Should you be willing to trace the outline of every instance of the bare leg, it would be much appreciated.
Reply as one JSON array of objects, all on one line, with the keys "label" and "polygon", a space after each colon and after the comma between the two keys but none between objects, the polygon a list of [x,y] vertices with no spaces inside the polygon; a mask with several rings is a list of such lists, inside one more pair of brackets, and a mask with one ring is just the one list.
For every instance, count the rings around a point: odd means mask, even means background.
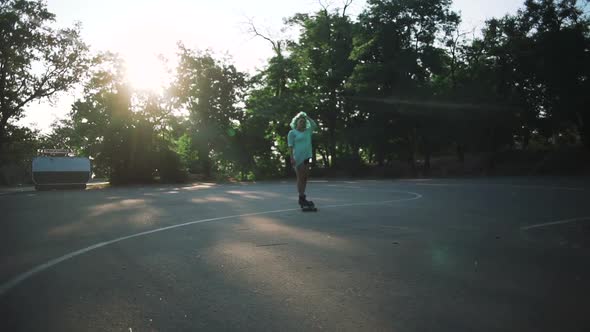
[{"label": "bare leg", "polygon": [[303,180],[302,181],[302,190],[305,194],[307,182],[309,177],[309,166],[307,165],[303,165],[301,174],[302,173]]},{"label": "bare leg", "polygon": [[306,166],[302,164],[296,169],[297,181],[297,187],[299,195],[304,195],[305,190],[304,185],[304,166]]}]

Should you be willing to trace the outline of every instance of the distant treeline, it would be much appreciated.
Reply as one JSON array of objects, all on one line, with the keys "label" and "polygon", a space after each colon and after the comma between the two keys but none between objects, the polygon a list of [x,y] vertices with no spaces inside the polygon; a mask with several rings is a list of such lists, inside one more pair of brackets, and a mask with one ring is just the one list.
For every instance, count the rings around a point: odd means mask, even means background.
[{"label": "distant treeline", "polygon": [[[207,178],[263,179],[283,176],[289,173],[286,139],[292,115],[305,110],[322,128],[314,137],[315,162],[320,174],[344,174],[372,167],[386,170],[402,163],[415,174],[430,174],[434,160],[450,157],[462,166],[467,156],[484,155],[491,170],[507,151],[532,151],[580,148],[579,153],[590,147],[590,20],[576,0],[527,0],[516,14],[487,21],[481,31],[461,31],[459,15],[451,10],[451,0],[370,0],[358,18],[347,15],[348,1],[337,8],[323,7],[312,14],[296,14],[285,20],[285,26],[300,32],[295,40],[271,39],[251,24],[251,34],[267,41],[274,54],[263,69],[252,76],[240,71],[228,60],[178,44],[179,61],[172,82],[163,93],[135,91],[126,81],[125,64],[116,54],[91,55],[79,35],[79,26],[58,31],[49,27],[54,18],[42,2],[11,0],[0,3],[0,124],[1,162],[5,175],[0,181],[9,182],[8,169],[24,169],[37,148],[69,148],[92,158],[96,176],[107,177],[114,183],[186,180],[192,173]],[[13,125],[27,104],[70,88],[80,82],[84,85],[84,95],[73,104],[67,118],[54,124],[49,136]],[[544,156],[533,164],[547,163]],[[40,63],[45,70],[32,70]]]}]

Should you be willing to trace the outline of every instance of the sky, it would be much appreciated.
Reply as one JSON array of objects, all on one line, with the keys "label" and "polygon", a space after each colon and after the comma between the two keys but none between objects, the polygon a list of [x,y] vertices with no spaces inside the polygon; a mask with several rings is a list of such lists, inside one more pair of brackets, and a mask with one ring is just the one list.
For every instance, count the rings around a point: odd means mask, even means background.
[{"label": "sky", "polygon": [[[254,38],[248,30],[248,22],[252,21],[260,31],[274,38],[283,38],[288,36],[281,32],[283,19],[299,12],[313,12],[321,8],[318,0],[248,0],[111,0],[91,1],[69,0],[46,0],[48,9],[56,15],[56,26],[68,27],[79,21],[82,25],[82,38],[91,48],[92,52],[107,51],[118,52],[127,63],[129,80],[137,88],[155,89],[166,77],[165,70],[157,59],[160,54],[173,61],[179,41],[191,49],[209,50],[220,56],[230,56],[237,69],[253,73],[257,68],[262,68],[272,53],[269,43],[259,38]],[[454,0],[453,9],[461,13],[463,21],[461,31],[480,30],[486,19],[516,12],[525,0]],[[36,128],[47,134],[52,122],[65,116],[69,111],[71,105],[80,92],[72,91],[58,95],[51,103],[46,101],[29,105],[20,124]],[[366,0],[354,0],[348,12],[354,16],[361,12]],[[344,0],[321,0],[335,8],[341,7]]]}]

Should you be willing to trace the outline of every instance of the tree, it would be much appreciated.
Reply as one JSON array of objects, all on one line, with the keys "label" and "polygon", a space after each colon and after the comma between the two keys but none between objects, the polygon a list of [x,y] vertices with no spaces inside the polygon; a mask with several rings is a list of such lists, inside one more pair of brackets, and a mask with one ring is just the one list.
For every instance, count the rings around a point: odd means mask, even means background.
[{"label": "tree", "polygon": [[302,83],[304,79],[302,75],[302,65],[289,51],[289,45],[293,41],[274,39],[260,33],[253,23],[250,23],[250,30],[253,35],[268,41],[272,48],[274,54],[269,60],[267,66],[256,75],[252,77],[248,83],[250,89],[246,102],[247,111],[237,136],[247,141],[248,150],[254,158],[247,163],[254,166],[254,171],[257,177],[268,177],[280,174],[285,175],[293,170],[287,155],[288,150],[286,137],[290,129],[289,124],[293,115],[302,111],[309,112],[313,107],[313,94],[302,90]]},{"label": "tree", "polygon": [[13,185],[19,183],[30,183],[31,179],[31,162],[33,158],[37,154],[37,150],[42,146],[39,139],[39,132],[31,129],[16,126],[8,124],[6,128],[6,134],[12,144],[8,145],[0,155],[0,184],[5,185]]},{"label": "tree", "polygon": [[176,182],[185,179],[186,169],[176,151],[176,140],[180,138],[186,129],[181,120],[172,115],[172,108],[169,96],[137,91],[130,88],[125,78],[125,64],[116,54],[106,53],[96,57],[90,76],[84,87],[84,96],[74,103],[69,118],[55,126],[51,138],[92,158],[94,172],[101,176],[107,176],[113,184],[152,182],[157,177],[164,181]]},{"label": "tree", "polygon": [[435,100],[436,92],[433,84],[435,77],[446,74],[448,56],[443,48],[446,41],[450,39],[460,20],[459,16],[450,9],[450,0],[411,1],[369,0],[368,6],[359,17],[359,28],[354,40],[354,49],[350,57],[357,61],[350,82],[351,87],[358,100],[369,99],[388,99],[380,106],[372,102],[358,102],[359,112],[367,117],[367,125],[402,123],[405,124],[396,131],[388,130],[374,140],[373,145],[379,164],[383,164],[386,152],[395,141],[405,142],[408,160],[413,168],[419,142],[423,142],[423,151],[427,161],[434,149],[431,132],[440,124],[435,120],[443,115],[424,116],[425,113],[442,112],[445,108],[431,108],[420,105],[420,101]]},{"label": "tree", "polygon": [[207,178],[213,175],[215,158],[223,162],[223,154],[228,152],[229,141],[235,124],[239,124],[244,115],[241,103],[244,97],[246,82],[246,75],[238,71],[233,65],[214,59],[212,55],[191,50],[179,44],[180,56],[176,80],[173,87],[173,94],[177,108],[188,110],[190,122],[191,140],[198,155],[198,159],[202,171]]},{"label": "tree", "polygon": [[522,30],[528,30],[528,37],[532,41],[531,56],[526,59],[529,65],[537,69],[534,77],[542,92],[542,98],[536,98],[536,107],[551,124],[550,134],[555,137],[573,126],[577,129],[586,147],[590,149],[590,111],[588,111],[590,82],[588,78],[590,73],[590,19],[583,11],[576,0],[526,0],[524,9],[519,12],[517,18]]},{"label": "tree", "polygon": [[533,136],[542,136],[547,142],[575,126],[583,140],[588,136],[585,118],[590,120],[585,105],[588,101],[586,91],[588,87],[588,81],[589,37],[588,18],[584,16],[576,1],[541,1],[527,0],[523,9],[515,15],[508,15],[499,19],[492,19],[487,22],[481,38],[477,38],[462,51],[464,64],[458,73],[459,79],[457,91],[454,95],[459,98],[505,106],[506,111],[496,115],[494,123],[504,122],[504,137],[500,141],[503,145],[516,138],[526,150]]},{"label": "tree", "polygon": [[345,120],[351,110],[345,100],[346,83],[354,68],[354,62],[349,58],[353,47],[353,36],[354,24],[346,14],[346,9],[351,2],[347,2],[341,12],[337,9],[331,11],[325,6],[313,15],[303,14],[298,14],[287,20],[289,24],[299,26],[301,31],[298,42],[291,43],[289,48],[292,53],[292,57],[302,70],[297,87],[296,93],[306,95],[310,100],[318,119],[326,130],[320,137],[317,145],[325,147],[326,163],[332,165],[337,159],[337,143],[338,137],[345,125]]},{"label": "tree", "polygon": [[48,11],[43,1],[11,0],[3,0],[0,5],[0,144],[6,140],[6,130],[9,120],[21,117],[25,106],[33,101],[51,97],[59,92],[67,90],[80,80],[87,68],[87,46],[80,40],[80,26],[76,24],[73,28],[59,29],[53,29],[50,24],[55,21],[55,16]]}]

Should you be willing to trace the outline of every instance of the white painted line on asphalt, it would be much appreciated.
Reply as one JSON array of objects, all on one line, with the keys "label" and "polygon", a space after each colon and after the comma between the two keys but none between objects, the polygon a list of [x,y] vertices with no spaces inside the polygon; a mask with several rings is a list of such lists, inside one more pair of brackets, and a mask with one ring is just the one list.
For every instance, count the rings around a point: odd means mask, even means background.
[{"label": "white painted line on asphalt", "polygon": [[330,184],[326,186],[329,187],[337,187],[341,188],[356,189],[365,189],[365,188],[358,186],[342,185],[341,185]]},{"label": "white painted line on asphalt", "polygon": [[542,189],[561,190],[580,191],[584,191],[585,189],[584,188],[574,187],[563,187],[549,186],[529,185],[505,185],[508,186],[517,188],[534,189]]},{"label": "white painted line on asphalt", "polygon": [[542,186],[538,185],[522,185],[500,184],[491,184],[487,183],[477,184],[473,183],[469,184],[462,184],[440,183],[417,183],[414,185],[421,186],[430,186],[453,187],[478,186],[493,186],[506,187],[528,189],[543,189],[558,190],[581,191],[585,191],[585,188],[571,187]]},{"label": "white painted line on asphalt", "polygon": [[104,242],[76,251],[60,257],[49,261],[34,268],[24,273],[19,275],[8,282],[0,286],[0,296],[23,281],[40,272],[45,270],[66,260],[70,259],[74,257],[109,244],[108,242]]},{"label": "white painted line on asphalt", "polygon": [[[267,211],[220,217],[198,220],[169,226],[142,232],[118,238],[108,241],[99,243],[73,252],[51,260],[15,277],[4,284],[0,285],[0,297],[13,288],[27,279],[35,275],[60,263],[75,257],[102,247],[133,238],[177,228],[208,222],[236,218],[261,215],[275,214],[300,210],[300,208],[287,209]],[[392,190],[391,192],[407,193],[415,196],[410,198],[373,202],[368,202],[354,203],[334,205],[320,206],[321,209],[325,209],[343,207],[384,204],[396,202],[411,201],[419,199],[424,196],[413,192]]]},{"label": "white painted line on asphalt", "polygon": [[386,204],[395,202],[410,201],[419,199],[423,197],[422,195],[417,193],[404,191],[389,191],[392,192],[399,192],[408,193],[414,195],[414,197],[406,199],[399,199],[383,201],[369,202],[353,203],[341,204],[333,205],[319,206],[322,208],[328,208],[345,207],[356,206],[377,205]]},{"label": "white painted line on asphalt", "polygon": [[551,222],[537,224],[526,226],[521,227],[521,230],[529,230],[531,229],[544,227],[562,224],[570,223],[580,221],[590,220],[590,217],[578,217],[580,218],[575,218],[562,220]]}]

